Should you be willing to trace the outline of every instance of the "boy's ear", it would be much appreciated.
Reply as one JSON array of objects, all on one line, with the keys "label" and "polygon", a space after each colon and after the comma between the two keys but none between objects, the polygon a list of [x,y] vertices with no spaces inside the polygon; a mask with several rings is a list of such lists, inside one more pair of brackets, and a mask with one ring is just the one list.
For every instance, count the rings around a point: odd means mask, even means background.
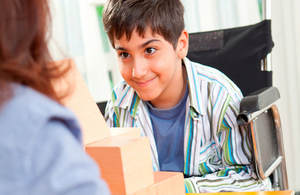
[{"label": "boy's ear", "polygon": [[182,59],[186,57],[188,51],[189,41],[188,36],[188,32],[184,29],[181,34],[178,40],[177,51],[178,49],[178,57]]}]

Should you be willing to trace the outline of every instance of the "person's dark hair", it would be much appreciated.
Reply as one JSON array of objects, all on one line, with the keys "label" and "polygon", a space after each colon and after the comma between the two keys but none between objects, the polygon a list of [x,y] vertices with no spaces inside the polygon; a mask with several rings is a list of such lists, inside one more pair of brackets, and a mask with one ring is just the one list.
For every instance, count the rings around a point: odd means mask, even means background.
[{"label": "person's dark hair", "polygon": [[105,5],[103,11],[103,21],[105,30],[108,36],[113,47],[114,47],[114,38],[119,39],[125,34],[127,39],[130,40],[133,31],[136,30],[141,37],[143,37],[146,30],[150,28],[153,34],[158,34],[164,37],[164,39],[173,45],[174,49],[176,48],[178,39],[185,27],[184,22],[184,8],[180,0],[108,0]]},{"label": "person's dark hair", "polygon": [[60,98],[55,92],[51,84],[51,79],[60,77],[66,71],[60,71],[59,68],[52,63],[49,64],[52,60],[47,47],[47,35],[49,35],[51,20],[48,0],[1,0],[0,3],[0,93],[0,104],[11,96],[11,91],[9,87],[9,83],[14,82],[29,86],[42,93],[59,102]]}]

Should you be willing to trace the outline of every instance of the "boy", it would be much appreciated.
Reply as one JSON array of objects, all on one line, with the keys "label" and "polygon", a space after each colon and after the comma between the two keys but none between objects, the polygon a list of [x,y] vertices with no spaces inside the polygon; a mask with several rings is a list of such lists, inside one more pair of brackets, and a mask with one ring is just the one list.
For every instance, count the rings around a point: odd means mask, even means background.
[{"label": "boy", "polygon": [[151,148],[154,171],[172,171],[183,172],[185,176],[186,192],[250,191],[267,190],[266,182],[257,181],[251,162],[251,147],[246,130],[238,127],[236,119],[242,94],[233,82],[217,70],[189,61],[186,57],[188,50],[188,34],[184,27],[184,8],[179,0],[108,0],[103,11],[103,23],[112,45],[117,52],[119,69],[124,81],[114,87],[111,98],[107,104],[105,116],[108,125],[112,127],[139,127],[142,135],[149,137]]}]

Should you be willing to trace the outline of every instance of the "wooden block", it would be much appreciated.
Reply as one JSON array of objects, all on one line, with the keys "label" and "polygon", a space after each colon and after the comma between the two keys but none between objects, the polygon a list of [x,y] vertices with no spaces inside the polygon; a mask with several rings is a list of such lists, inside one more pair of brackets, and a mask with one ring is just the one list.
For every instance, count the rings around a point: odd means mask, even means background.
[{"label": "wooden block", "polygon": [[111,135],[111,136],[116,137],[123,137],[140,138],[141,136],[140,129],[135,127],[130,127],[126,128],[109,128]]},{"label": "wooden block", "polygon": [[149,139],[145,137],[141,138],[112,137],[89,144],[85,148],[87,153],[97,162],[100,167],[101,171],[101,177],[105,179],[109,186],[112,194],[131,194],[135,192],[153,184],[154,180],[153,170],[152,166],[150,148]]},{"label": "wooden block", "polygon": [[57,93],[64,95],[66,91],[68,91],[67,95],[63,100],[63,104],[69,108],[74,112],[78,119],[81,125],[83,133],[83,144],[85,145],[111,136],[109,129],[93,98],[73,60],[69,59],[68,60],[58,61],[54,63],[62,68],[64,68],[70,65],[70,70],[65,74],[63,78],[57,79],[53,81],[53,85]]},{"label": "wooden block", "polygon": [[182,173],[174,172],[154,172],[154,177],[156,185],[157,194],[160,195],[185,195],[185,189],[184,182],[184,178]]},{"label": "wooden block", "polygon": [[157,172],[154,172],[154,184],[143,189],[135,193],[129,195],[185,195],[184,178],[182,173],[176,172],[166,172],[161,171]]},{"label": "wooden block", "polygon": [[154,184],[147,187],[132,194],[128,194],[131,195],[158,195],[157,193],[156,184],[158,184],[154,181],[155,182]]}]

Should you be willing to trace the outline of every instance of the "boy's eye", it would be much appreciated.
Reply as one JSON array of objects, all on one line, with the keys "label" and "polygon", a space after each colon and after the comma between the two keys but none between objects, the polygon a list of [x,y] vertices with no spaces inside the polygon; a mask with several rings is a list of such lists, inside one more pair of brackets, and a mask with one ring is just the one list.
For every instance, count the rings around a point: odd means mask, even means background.
[{"label": "boy's eye", "polygon": [[126,59],[126,58],[130,57],[130,54],[125,52],[122,52],[120,55],[120,56],[122,59]]},{"label": "boy's eye", "polygon": [[147,48],[145,51],[146,54],[151,54],[155,52],[157,50],[154,48]]}]

